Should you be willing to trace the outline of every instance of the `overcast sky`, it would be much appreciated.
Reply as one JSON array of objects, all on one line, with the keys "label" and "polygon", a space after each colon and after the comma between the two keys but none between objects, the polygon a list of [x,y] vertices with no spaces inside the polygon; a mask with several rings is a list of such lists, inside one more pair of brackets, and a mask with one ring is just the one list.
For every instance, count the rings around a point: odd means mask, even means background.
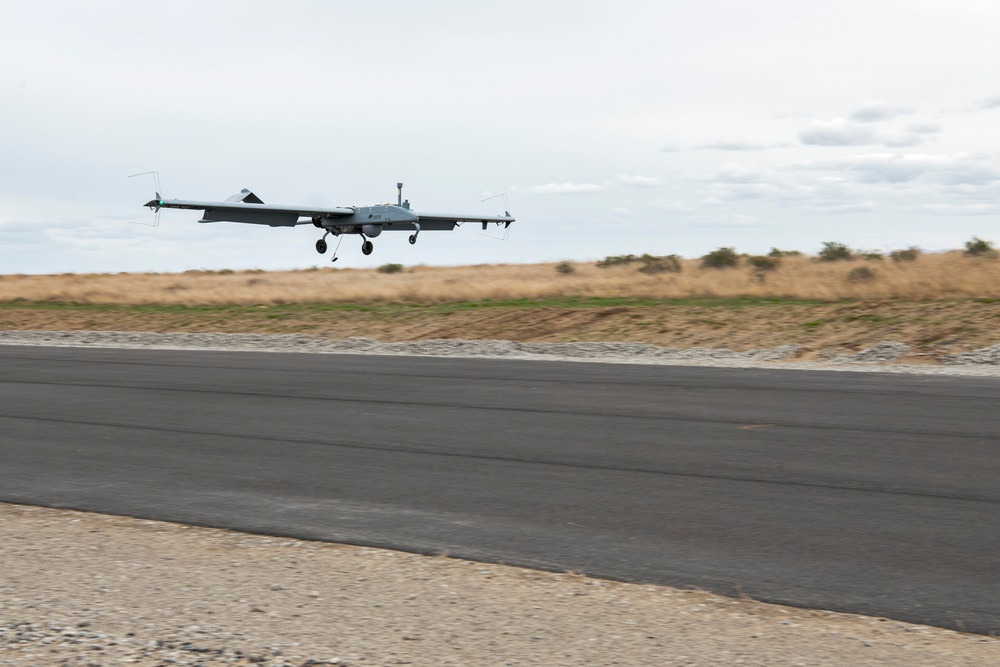
[{"label": "overcast sky", "polygon": [[141,204],[154,194],[151,177],[128,179],[130,173],[158,170],[164,197],[221,200],[247,186],[269,204],[361,205],[394,200],[397,180],[417,211],[502,214],[502,200],[480,201],[491,194],[507,193],[516,222],[506,243],[484,236],[471,224],[451,233],[427,232],[411,247],[402,233],[381,235],[370,258],[361,255],[359,237],[344,238],[339,266],[536,262],[635,253],[701,255],[722,245],[760,254],[774,246],[812,252],[831,239],[864,249],[957,248],[974,235],[1000,240],[1000,38],[1000,5],[980,0],[841,0],[832,4],[798,0],[611,2],[294,2],[53,2],[0,0],[0,273],[171,271],[202,268],[301,268],[330,262],[311,247],[320,234],[310,226],[284,230],[229,223],[197,224],[197,211],[163,211],[158,229],[129,223],[153,220]]}]

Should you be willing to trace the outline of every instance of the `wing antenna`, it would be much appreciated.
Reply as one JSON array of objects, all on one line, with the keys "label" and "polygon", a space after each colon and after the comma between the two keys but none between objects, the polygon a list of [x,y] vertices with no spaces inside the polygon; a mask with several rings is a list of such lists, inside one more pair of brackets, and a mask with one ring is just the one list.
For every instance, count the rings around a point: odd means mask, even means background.
[{"label": "wing antenna", "polygon": [[505,211],[509,216],[509,210],[510,208],[507,193],[499,193],[501,194],[494,195],[481,200],[481,202],[485,202],[497,198],[502,198],[505,207]]},{"label": "wing antenna", "polygon": [[[508,197],[506,193],[501,193],[481,200],[483,202],[498,198],[502,198],[505,208],[505,215],[509,217],[510,215],[510,207]],[[507,241],[510,234],[510,224],[508,221],[504,228],[504,232],[502,236],[495,236],[481,232],[479,235],[496,240],[503,241]],[[505,223],[497,222],[498,226]],[[483,226],[485,230],[486,224],[484,223]]]},{"label": "wing antenna", "polygon": [[[155,188],[155,200],[159,203],[162,199],[160,194],[161,190],[159,177],[157,171],[149,171],[135,174],[128,176],[131,178],[142,176],[152,175]],[[145,226],[150,226],[155,228],[159,227],[160,207],[158,204],[149,208],[154,211],[154,220],[152,224],[145,222],[130,221],[130,224],[137,224]]]}]

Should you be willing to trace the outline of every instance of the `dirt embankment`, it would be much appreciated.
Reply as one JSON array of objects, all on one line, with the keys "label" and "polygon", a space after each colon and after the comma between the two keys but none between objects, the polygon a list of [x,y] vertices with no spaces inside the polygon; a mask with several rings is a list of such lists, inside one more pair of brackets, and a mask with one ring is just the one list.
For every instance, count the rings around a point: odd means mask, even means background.
[{"label": "dirt embankment", "polygon": [[191,307],[159,307],[13,304],[0,308],[0,330],[93,330],[252,333],[303,333],[337,340],[359,335],[389,342],[397,342],[444,338],[513,340],[524,342],[556,342],[589,341],[643,342],[665,347],[725,347],[738,351],[792,344],[802,345],[798,359],[811,360],[819,351],[839,348],[850,352],[865,349],[887,339],[904,343],[913,349],[904,362],[934,362],[939,356],[986,347],[1000,342],[1000,302],[968,300],[926,302],[868,302],[820,303],[748,301],[688,301],[606,306],[585,303],[566,305],[507,304],[438,306],[377,306],[342,308],[306,305]]}]

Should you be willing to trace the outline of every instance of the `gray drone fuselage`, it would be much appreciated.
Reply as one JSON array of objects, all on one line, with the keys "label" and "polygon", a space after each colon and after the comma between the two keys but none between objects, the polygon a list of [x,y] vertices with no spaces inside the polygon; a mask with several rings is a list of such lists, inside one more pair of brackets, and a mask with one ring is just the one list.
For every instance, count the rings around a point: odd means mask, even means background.
[{"label": "gray drone fuselage", "polygon": [[422,221],[418,214],[402,206],[385,204],[359,207],[354,207],[354,214],[346,216],[316,216],[311,219],[315,226],[330,230],[333,234],[362,234],[371,238],[379,236],[384,229],[395,231],[411,231],[419,229],[424,230],[452,230],[455,226],[455,222]]}]

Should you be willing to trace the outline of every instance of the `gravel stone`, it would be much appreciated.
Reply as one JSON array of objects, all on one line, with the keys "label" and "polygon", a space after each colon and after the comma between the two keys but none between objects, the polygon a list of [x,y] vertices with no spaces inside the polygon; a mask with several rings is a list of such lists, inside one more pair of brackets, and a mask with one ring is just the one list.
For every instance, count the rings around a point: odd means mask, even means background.
[{"label": "gravel stone", "polygon": [[968,352],[951,355],[946,355],[942,357],[942,363],[954,365],[1000,365],[1000,344]]},{"label": "gravel stone", "polygon": [[849,354],[839,353],[835,350],[821,352],[820,356],[831,363],[841,364],[846,363],[886,363],[894,361],[910,352],[911,347],[903,343],[892,341],[883,341],[870,348],[857,353]]}]

